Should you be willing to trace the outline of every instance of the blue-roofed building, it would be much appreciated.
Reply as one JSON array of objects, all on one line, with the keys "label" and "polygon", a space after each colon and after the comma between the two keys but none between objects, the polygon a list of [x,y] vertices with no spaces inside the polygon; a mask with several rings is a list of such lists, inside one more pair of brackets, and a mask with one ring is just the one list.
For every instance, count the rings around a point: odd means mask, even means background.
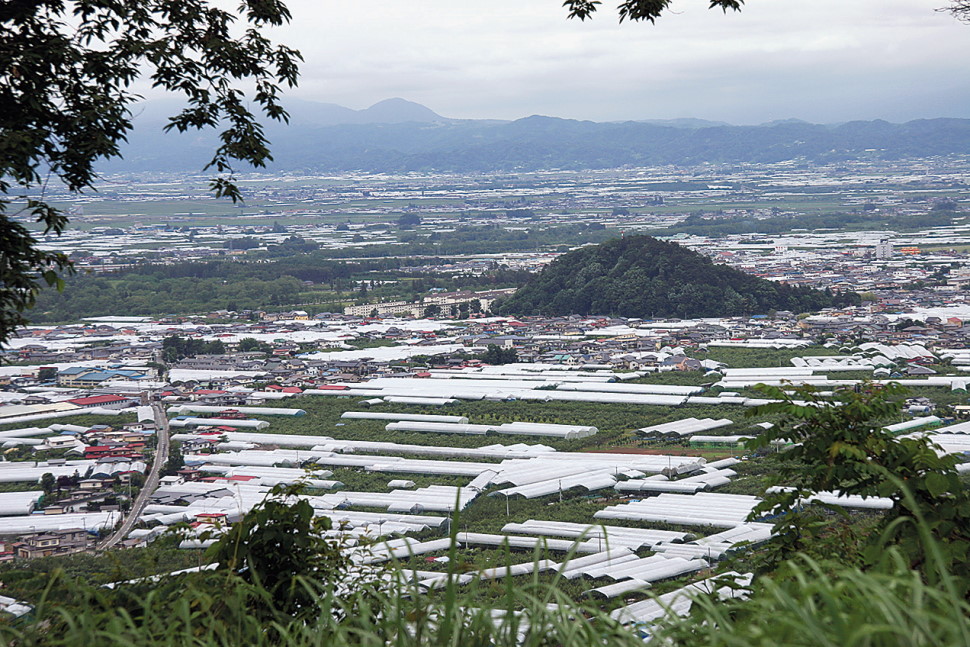
[{"label": "blue-roofed building", "polygon": [[57,378],[57,384],[62,387],[85,388],[98,387],[111,380],[126,380],[133,381],[151,379],[147,373],[129,369],[118,369],[106,370],[89,367],[72,367],[59,372]]}]

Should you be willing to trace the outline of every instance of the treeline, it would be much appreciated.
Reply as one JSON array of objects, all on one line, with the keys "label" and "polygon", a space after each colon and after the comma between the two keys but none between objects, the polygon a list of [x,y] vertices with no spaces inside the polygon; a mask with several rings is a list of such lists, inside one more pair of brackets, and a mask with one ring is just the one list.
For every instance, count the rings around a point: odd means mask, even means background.
[{"label": "treeline", "polygon": [[[366,276],[367,280],[393,279],[403,275],[400,271],[417,266],[439,264],[449,262],[440,257],[420,258],[385,258],[349,261],[328,259],[316,254],[294,256],[270,261],[260,260],[224,260],[187,262],[164,265],[146,265],[103,275],[114,278],[127,279],[142,277],[158,280],[177,278],[218,279],[229,282],[252,279],[268,281],[288,277],[330,286],[335,289],[347,285],[350,281],[362,279]],[[455,289],[514,285],[523,283],[532,273],[495,265],[483,274],[449,276],[410,271],[406,275],[419,281],[424,290],[436,287]]]},{"label": "treeline", "polygon": [[201,279],[216,278],[228,281],[234,281],[251,279],[272,280],[288,277],[304,281],[327,284],[339,279],[348,279],[363,272],[379,272],[396,270],[409,264],[419,264],[408,259],[392,258],[352,262],[328,259],[323,253],[292,255],[281,259],[267,260],[254,257],[243,260],[222,260],[185,262],[174,264],[147,265],[110,274],[122,278],[141,276],[160,280],[170,278],[196,278]]},{"label": "treeline", "polygon": [[[82,274],[67,278],[64,291],[44,290],[39,293],[36,307],[27,314],[33,323],[47,323],[69,321],[83,317],[122,313],[134,316],[153,316],[217,311],[276,310],[288,308],[306,309],[308,292],[315,289],[304,285],[303,281],[317,281],[332,292],[333,299],[371,296],[377,300],[414,299],[433,288],[448,290],[476,290],[523,285],[532,274],[524,271],[498,268],[476,276],[444,276],[421,273],[407,274],[383,269],[397,264],[395,259],[356,263],[327,262],[316,268],[303,265],[304,259],[296,258],[266,263],[214,262],[151,266],[105,275]],[[314,303],[320,303],[321,292],[314,292]],[[354,287],[365,280],[364,287]]]},{"label": "treeline", "polygon": [[856,293],[834,293],[768,281],[726,266],[714,264],[709,258],[673,243],[663,242],[648,236],[628,236],[599,245],[575,250],[558,258],[497,308],[502,313],[520,315],[604,314],[629,317],[717,317],[767,313],[772,310],[803,312],[861,303]]},{"label": "treeline", "polygon": [[381,284],[380,298],[412,298],[432,288],[451,290],[518,286],[525,282],[529,273],[497,267],[479,276],[445,276],[400,271],[409,268],[443,263],[442,255],[518,251],[545,248],[568,241],[572,244],[602,240],[610,234],[600,226],[566,225],[528,231],[509,231],[503,228],[464,227],[452,232],[403,232],[402,243],[357,248],[307,251],[292,246],[286,256],[279,257],[279,250],[255,252],[240,259],[225,259],[167,264],[149,264],[105,274],[80,274],[67,278],[64,291],[44,290],[39,294],[36,306],[29,314],[31,322],[46,323],[74,320],[80,317],[122,313],[137,316],[183,314],[221,310],[238,311],[303,306],[307,282],[329,288],[340,302],[342,292],[353,293],[361,280]]},{"label": "treeline", "polygon": [[287,276],[268,280],[253,278],[226,280],[219,278],[157,278],[149,275],[132,274],[119,277],[80,275],[69,279],[63,291],[47,290],[40,291],[35,308],[27,314],[31,321],[39,323],[68,321],[83,317],[113,314],[148,316],[228,310],[265,309],[298,303],[302,285],[296,278]]}]

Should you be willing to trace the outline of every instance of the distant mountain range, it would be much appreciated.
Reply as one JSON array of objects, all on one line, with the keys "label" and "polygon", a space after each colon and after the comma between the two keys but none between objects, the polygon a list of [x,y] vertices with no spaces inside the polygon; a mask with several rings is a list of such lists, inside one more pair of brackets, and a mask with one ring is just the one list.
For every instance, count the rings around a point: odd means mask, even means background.
[{"label": "distant mountain range", "polygon": [[[270,171],[305,172],[363,171],[380,172],[430,171],[475,172],[520,170],[601,168],[665,164],[688,165],[700,163],[773,162],[802,158],[821,162],[874,158],[894,159],[970,153],[970,120],[939,118],[896,124],[883,121],[857,121],[836,125],[818,125],[796,120],[784,120],[758,126],[737,126],[695,119],[655,120],[601,123],[537,116],[512,121],[448,119],[423,106],[403,99],[389,99],[359,111],[332,104],[289,100],[290,125],[267,124],[274,158]],[[197,172],[204,166],[216,143],[215,133],[164,134],[161,129],[166,116],[175,113],[178,106],[164,101],[145,105],[136,118],[136,129],[123,149],[124,159],[102,163],[102,172]]]}]

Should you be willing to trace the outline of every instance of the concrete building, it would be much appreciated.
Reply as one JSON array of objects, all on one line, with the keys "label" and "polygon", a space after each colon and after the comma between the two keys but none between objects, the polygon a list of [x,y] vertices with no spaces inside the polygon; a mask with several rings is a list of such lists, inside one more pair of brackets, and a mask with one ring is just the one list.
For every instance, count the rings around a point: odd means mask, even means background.
[{"label": "concrete building", "polygon": [[893,245],[889,239],[878,241],[875,246],[875,257],[879,260],[887,260],[891,258],[893,254]]}]

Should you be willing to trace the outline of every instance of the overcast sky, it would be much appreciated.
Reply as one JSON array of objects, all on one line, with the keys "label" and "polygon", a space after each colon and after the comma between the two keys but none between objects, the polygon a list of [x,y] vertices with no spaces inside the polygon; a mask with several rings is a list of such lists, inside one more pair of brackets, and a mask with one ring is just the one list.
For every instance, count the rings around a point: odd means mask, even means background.
[{"label": "overcast sky", "polygon": [[612,0],[605,0],[593,21],[568,20],[558,0],[287,0],[295,19],[275,37],[303,51],[302,84],[291,96],[361,109],[385,98],[399,97],[422,103],[446,117],[514,119],[536,114],[600,121],[692,117],[746,124],[793,117],[823,123],[879,118],[894,121],[934,117],[970,117],[970,26],[934,10],[948,0],[749,0],[741,14],[707,9],[707,0],[674,0],[672,11],[653,24],[619,24]]}]

